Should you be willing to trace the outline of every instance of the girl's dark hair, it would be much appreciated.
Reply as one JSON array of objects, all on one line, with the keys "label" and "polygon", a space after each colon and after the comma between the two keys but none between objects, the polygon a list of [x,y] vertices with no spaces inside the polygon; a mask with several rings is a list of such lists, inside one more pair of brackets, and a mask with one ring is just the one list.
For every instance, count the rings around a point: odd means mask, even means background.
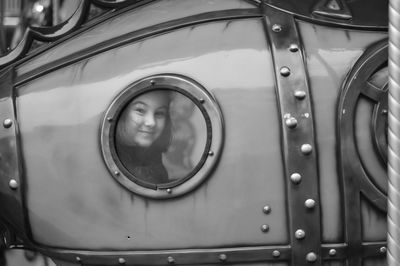
[{"label": "girl's dark hair", "polygon": [[170,114],[169,109],[168,109],[166,117],[165,125],[163,131],[160,135],[158,139],[154,142],[150,148],[153,148],[159,150],[160,152],[164,152],[167,151],[168,148],[171,143],[172,139],[172,126]]}]

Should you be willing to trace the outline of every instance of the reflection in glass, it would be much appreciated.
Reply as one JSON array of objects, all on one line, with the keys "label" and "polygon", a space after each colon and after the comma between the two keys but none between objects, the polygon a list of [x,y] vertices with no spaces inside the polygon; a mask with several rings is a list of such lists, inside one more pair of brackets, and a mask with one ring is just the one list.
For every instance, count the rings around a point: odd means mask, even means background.
[{"label": "reflection in glass", "polygon": [[184,178],[191,172],[200,160],[205,148],[206,138],[206,126],[205,121],[199,109],[190,99],[176,91],[166,90],[155,90],[141,94],[130,101],[120,114],[115,133],[115,146],[118,157],[124,167],[134,178],[146,183],[155,184],[164,184]]}]

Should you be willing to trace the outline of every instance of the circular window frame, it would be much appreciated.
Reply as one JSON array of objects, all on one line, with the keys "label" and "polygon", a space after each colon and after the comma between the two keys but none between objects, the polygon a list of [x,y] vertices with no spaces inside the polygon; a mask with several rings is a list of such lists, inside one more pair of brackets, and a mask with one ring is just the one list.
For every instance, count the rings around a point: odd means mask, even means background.
[{"label": "circular window frame", "polygon": [[[110,173],[122,186],[135,193],[146,197],[158,199],[177,197],[190,191],[199,185],[207,178],[217,162],[222,150],[223,140],[223,121],[222,114],[216,100],[206,89],[196,82],[186,77],[169,74],[164,74],[147,77],[129,85],[120,92],[113,100],[109,106],[103,118],[100,135],[101,135],[100,141],[103,158]],[[156,184],[147,182],[142,180],[126,169],[117,154],[115,144],[115,130],[120,116],[124,109],[132,100],[140,95],[157,90],[167,90],[179,93],[191,100],[201,112],[206,125],[206,141],[204,150],[199,161],[191,171],[184,177],[168,183],[162,184]]]}]

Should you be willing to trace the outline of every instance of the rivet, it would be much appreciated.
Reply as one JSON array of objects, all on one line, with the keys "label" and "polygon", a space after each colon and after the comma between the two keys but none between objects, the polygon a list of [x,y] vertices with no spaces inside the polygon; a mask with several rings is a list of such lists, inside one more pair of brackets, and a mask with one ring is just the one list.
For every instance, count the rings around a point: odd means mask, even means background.
[{"label": "rivet", "polygon": [[209,156],[213,156],[214,154],[214,152],[213,151],[209,151],[208,154]]},{"label": "rivet", "polygon": [[317,255],[313,252],[311,252],[306,255],[306,259],[307,261],[312,263],[316,261],[317,259]]},{"label": "rivet", "polygon": [[385,247],[381,247],[379,251],[381,251],[379,252],[383,254],[387,252],[387,248]]},{"label": "rivet", "polygon": [[227,258],[226,254],[220,254],[219,256],[219,260],[223,262],[224,262],[228,259]]},{"label": "rivet", "polygon": [[384,115],[386,115],[388,112],[388,110],[386,109],[384,109],[380,112]]},{"label": "rivet", "polygon": [[280,255],[280,251],[276,250],[275,249],[272,253],[272,255],[275,259],[276,258],[280,257],[281,253]]},{"label": "rivet", "polygon": [[285,123],[287,127],[292,129],[297,127],[297,125],[298,123],[296,118],[292,117],[291,117],[287,119],[286,118]]},{"label": "rivet", "polygon": [[9,182],[9,187],[14,190],[18,188],[18,183],[15,179],[11,179]]},{"label": "rivet", "polygon": [[81,262],[81,258],[80,257],[76,257],[76,261]]},{"label": "rivet", "polygon": [[119,264],[125,264],[126,262],[124,258],[119,258],[118,261]]},{"label": "rivet", "polygon": [[171,264],[175,263],[175,261],[173,257],[171,256],[170,255],[167,259],[168,263]]},{"label": "rivet", "polygon": [[282,30],[282,26],[278,24],[274,24],[272,27],[272,30],[275,32],[280,32]]},{"label": "rivet", "polygon": [[261,231],[264,232],[268,232],[269,230],[269,225],[265,224],[261,226]]},{"label": "rivet", "polygon": [[271,211],[271,207],[267,205],[263,207],[263,211],[265,214],[269,214]]},{"label": "rivet", "polygon": [[295,184],[299,184],[301,182],[302,176],[298,173],[294,173],[292,174],[291,174],[290,178],[293,183]]},{"label": "rivet", "polygon": [[116,176],[120,175],[119,171],[115,171],[114,173]]},{"label": "rivet", "polygon": [[153,87],[155,85],[155,81],[153,80],[151,80],[150,83]]},{"label": "rivet", "polygon": [[304,239],[305,237],[305,231],[301,229],[297,229],[299,230],[296,230],[295,235],[296,239],[301,240],[299,239]]},{"label": "rivet", "polygon": [[305,207],[309,209],[313,209],[314,208],[316,204],[315,200],[311,199],[307,199],[305,202]]},{"label": "rivet", "polygon": [[107,117],[107,121],[110,122],[114,121],[113,120],[113,118],[111,117]]},{"label": "rivet", "polygon": [[4,120],[3,123],[4,128],[10,128],[12,126],[13,122],[10,118],[8,118]]},{"label": "rivet", "polygon": [[292,44],[289,46],[289,50],[292,52],[297,52],[298,50],[298,45],[296,44]]},{"label": "rivet", "polygon": [[303,100],[306,96],[306,92],[302,90],[296,90],[294,93],[295,98],[299,100]]},{"label": "rivet", "polygon": [[205,101],[203,98],[200,98],[199,101],[202,105]]},{"label": "rivet", "polygon": [[289,76],[291,72],[289,68],[285,66],[286,67],[282,67],[280,70],[280,72],[281,76],[285,77]]},{"label": "rivet", "polygon": [[307,155],[311,154],[312,150],[312,146],[309,144],[303,144],[301,147],[301,152],[305,155]]},{"label": "rivet", "polygon": [[329,256],[333,257],[334,255],[335,257],[337,253],[336,249],[330,249],[329,252]]},{"label": "rivet", "polygon": [[169,194],[173,193],[172,192],[172,189],[169,188],[165,191]]},{"label": "rivet", "polygon": [[291,114],[289,113],[285,113],[283,116],[284,119],[287,119],[291,117]]}]

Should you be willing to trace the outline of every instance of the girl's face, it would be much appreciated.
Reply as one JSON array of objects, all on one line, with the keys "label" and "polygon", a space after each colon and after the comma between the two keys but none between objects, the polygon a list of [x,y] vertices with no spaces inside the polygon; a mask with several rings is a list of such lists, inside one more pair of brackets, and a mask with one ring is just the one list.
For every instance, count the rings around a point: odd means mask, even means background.
[{"label": "girl's face", "polygon": [[153,92],[143,94],[136,98],[129,104],[122,117],[124,142],[130,146],[149,147],[159,138],[163,131],[165,126],[169,110],[169,96],[168,92],[162,91],[155,91]]}]

